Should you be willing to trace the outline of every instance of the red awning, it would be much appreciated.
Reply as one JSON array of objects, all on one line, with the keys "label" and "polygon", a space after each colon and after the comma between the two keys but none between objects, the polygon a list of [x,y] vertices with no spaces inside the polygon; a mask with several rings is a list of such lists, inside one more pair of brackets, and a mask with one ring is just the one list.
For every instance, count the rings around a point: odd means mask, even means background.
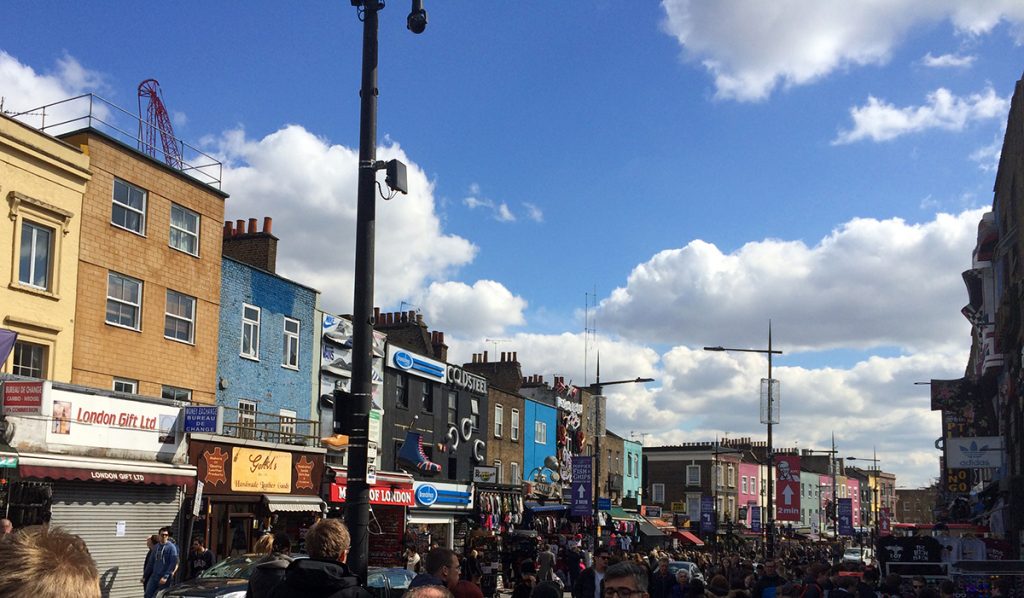
[{"label": "red awning", "polygon": [[19,473],[22,478],[108,482],[182,486],[194,484],[197,469],[190,466],[177,466],[165,463],[102,459],[90,459],[78,457],[49,455],[33,455],[22,453],[19,457]]},{"label": "red awning", "polygon": [[698,537],[692,533],[688,531],[684,530],[677,530],[672,536],[672,537],[681,539],[689,542],[696,546],[703,546],[704,542]]}]

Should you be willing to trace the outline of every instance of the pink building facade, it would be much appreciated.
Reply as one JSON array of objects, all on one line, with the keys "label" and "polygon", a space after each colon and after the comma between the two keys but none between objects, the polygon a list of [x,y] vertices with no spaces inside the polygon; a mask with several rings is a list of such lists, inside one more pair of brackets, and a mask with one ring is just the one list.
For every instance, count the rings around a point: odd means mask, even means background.
[{"label": "pink building facade", "polygon": [[[741,462],[739,465],[739,473],[740,481],[737,493],[737,506],[741,508],[746,507],[746,517],[740,517],[739,522],[749,527],[751,522],[752,507],[761,505],[761,485],[760,467],[758,464]],[[762,521],[765,520],[764,514],[762,514]]]}]

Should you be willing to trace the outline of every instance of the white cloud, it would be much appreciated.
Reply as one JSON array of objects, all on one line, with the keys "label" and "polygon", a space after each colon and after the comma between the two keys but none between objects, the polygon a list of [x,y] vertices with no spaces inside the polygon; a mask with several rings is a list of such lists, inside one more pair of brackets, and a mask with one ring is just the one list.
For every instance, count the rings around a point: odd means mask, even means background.
[{"label": "white cloud", "polygon": [[953,54],[945,54],[938,56],[934,56],[929,52],[922,60],[922,64],[927,67],[934,68],[963,68],[970,67],[977,58],[972,55],[964,56]]},{"label": "white cloud", "polygon": [[967,298],[959,273],[969,268],[982,210],[969,210],[956,215],[938,214],[933,221],[913,225],[900,220],[855,219],[845,224],[811,247],[799,241],[767,240],[749,243],[727,255],[713,245],[697,239],[682,248],[663,250],[633,270],[625,284],[600,303],[597,316],[606,331],[647,342],[739,346],[763,343],[770,317],[789,351],[899,347],[909,350],[939,350],[948,342],[961,343],[970,332],[966,319],[955,317]]},{"label": "white cloud", "polygon": [[[232,195],[225,205],[228,219],[271,216],[275,218],[274,231],[281,239],[278,252],[278,272],[322,291],[324,308],[341,313],[351,309],[353,276],[358,152],[352,148],[331,144],[297,125],[289,125],[258,140],[249,139],[243,130],[228,131],[215,142],[225,160],[224,190]],[[421,168],[408,158],[397,143],[379,148],[380,159],[398,158],[407,164],[410,193],[388,201],[377,201],[375,304],[385,306],[421,293],[431,281],[442,279],[474,259],[477,248],[465,238],[444,233],[434,207],[434,187]]]},{"label": "white cloud", "polygon": [[1002,121],[1002,126],[999,133],[995,136],[990,144],[979,148],[970,154],[970,159],[978,163],[979,169],[986,172],[995,172],[998,168],[999,161],[1001,156],[1003,143],[1006,131],[1006,121]]},{"label": "white cloud", "polygon": [[[85,68],[73,57],[66,54],[57,60],[55,69],[48,73],[40,73],[31,67],[21,63],[18,59],[0,49],[0,95],[4,96],[3,111],[8,114],[26,111],[91,92],[103,92],[106,88],[103,75],[98,72]],[[89,105],[88,98],[49,108],[46,113],[46,123],[60,122],[88,115]],[[42,114],[24,114],[18,118],[27,124],[37,127],[43,126]],[[111,121],[110,111],[105,105],[99,103],[92,105],[96,116],[106,121]],[[83,126],[83,122],[75,122],[60,128],[47,128],[48,133],[55,134]]]},{"label": "white cloud", "polygon": [[476,182],[470,185],[469,191],[470,195],[463,199],[463,203],[472,210],[482,208],[490,213],[493,218],[500,222],[515,222],[517,218],[505,202],[496,202],[487,198],[479,197],[480,193],[480,187]]},{"label": "white cloud", "polygon": [[[1019,27],[1024,20],[1024,4],[1016,0],[965,3],[959,0],[890,0],[886,2],[848,2],[805,0],[777,0],[770,2],[751,0],[661,0],[666,16],[663,26],[667,33],[675,37],[688,59],[700,62],[714,78],[717,98],[744,101],[764,100],[779,86],[788,87],[810,84],[843,68],[887,63],[894,49],[914,27],[948,20],[958,32],[975,36],[988,33],[1003,19]],[[1018,44],[1022,38],[1018,29]]]},{"label": "white cloud", "polygon": [[527,217],[532,220],[541,224],[544,220],[544,216],[543,212],[540,207],[532,203],[524,202],[523,205],[527,212]]},{"label": "white cloud", "polygon": [[520,326],[526,323],[524,312],[527,306],[526,300],[513,294],[501,283],[489,280],[480,280],[471,286],[460,282],[433,282],[426,290],[419,301],[432,328],[455,335],[468,336],[491,336],[502,335],[508,327]]},{"label": "white cloud", "polygon": [[983,92],[961,97],[955,95],[945,88],[941,88],[929,94],[925,105],[899,108],[870,95],[866,105],[851,108],[850,112],[854,123],[854,129],[840,132],[832,144],[845,144],[867,139],[875,141],[887,141],[903,135],[933,129],[961,131],[971,122],[1005,117],[1009,109],[1009,98],[1000,98],[990,86]]}]

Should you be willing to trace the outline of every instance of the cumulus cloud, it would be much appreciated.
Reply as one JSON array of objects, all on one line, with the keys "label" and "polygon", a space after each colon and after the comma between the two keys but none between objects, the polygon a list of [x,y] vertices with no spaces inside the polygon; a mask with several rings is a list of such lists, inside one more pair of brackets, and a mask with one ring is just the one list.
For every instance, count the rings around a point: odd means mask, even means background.
[{"label": "cumulus cloud", "polygon": [[770,239],[749,243],[727,255],[711,244],[697,239],[681,248],[664,250],[633,269],[624,286],[616,289],[599,304],[597,317],[608,331],[645,342],[736,346],[764,344],[769,317],[775,321],[776,331],[790,350],[869,349],[875,347],[901,347],[909,351],[932,350],[951,342],[959,343],[970,333],[966,320],[953,317],[967,300],[960,273],[968,268],[982,210],[976,208],[956,215],[939,213],[932,221],[914,225],[899,219],[880,220],[860,218],[849,221],[811,247],[800,241]]},{"label": "cumulus cloud", "polygon": [[420,302],[424,307],[425,314],[433,328],[461,336],[486,336],[503,334],[507,328],[526,324],[524,312],[527,306],[526,300],[515,295],[499,282],[481,279],[471,286],[460,282],[433,282],[426,290]]},{"label": "cumulus cloud", "polygon": [[[353,280],[358,152],[354,149],[333,144],[297,125],[289,125],[260,139],[250,139],[241,128],[227,132],[215,140],[208,140],[225,160],[224,190],[232,195],[226,204],[227,219],[272,216],[275,220],[274,231],[281,239],[278,252],[278,271],[288,277],[323,291],[324,308],[343,313],[351,309]],[[419,294],[431,281],[443,279],[475,257],[477,249],[469,240],[444,232],[434,206],[434,184],[395,142],[379,149],[381,160],[397,158],[408,164],[409,194],[377,203],[375,304],[386,306]]]},{"label": "cumulus cloud", "polygon": [[543,212],[540,207],[532,203],[524,202],[523,205],[527,212],[527,216],[529,219],[539,223],[544,221],[544,216]]},{"label": "cumulus cloud", "polygon": [[958,0],[895,0],[879,3],[840,2],[820,2],[813,0],[779,0],[771,2],[752,0],[661,0],[666,17],[662,26],[668,34],[676,38],[687,59],[700,62],[714,79],[717,98],[744,101],[765,100],[776,88],[810,84],[840,69],[886,63],[896,47],[913,27],[949,21],[958,32],[975,36],[988,33],[1003,20],[1017,26],[1017,42],[1021,41],[1019,25],[1024,21],[1024,5],[1016,0],[998,0],[982,3],[964,3]]},{"label": "cumulus cloud", "polygon": [[927,67],[934,68],[963,68],[970,67],[976,59],[974,55],[963,56],[955,54],[945,54],[938,56],[934,56],[929,52],[922,60],[922,64]]},{"label": "cumulus cloud", "polygon": [[945,88],[941,88],[929,94],[926,103],[920,106],[897,107],[870,95],[866,105],[851,108],[850,112],[854,125],[853,129],[840,132],[832,144],[845,144],[868,139],[878,142],[890,140],[903,135],[933,129],[961,131],[971,122],[1005,117],[1009,109],[1009,98],[1000,98],[990,86],[983,92],[961,97],[955,95]]},{"label": "cumulus cloud", "polygon": [[[57,60],[55,68],[48,72],[39,72],[0,49],[0,89],[4,98],[3,107],[4,113],[15,114],[91,92],[102,92],[107,89],[104,75],[83,66],[72,56],[66,54]],[[49,108],[46,115],[47,122],[54,123],[88,115],[89,103],[86,99]],[[19,120],[36,127],[44,126],[41,114],[30,113],[19,116]],[[112,120],[109,109],[104,104],[93,104],[95,115],[106,121]],[[47,128],[48,133],[58,134],[66,130],[82,127],[81,123],[73,123],[60,128]]]},{"label": "cumulus cloud", "polygon": [[970,155],[970,159],[978,164],[979,169],[986,172],[994,172],[997,170],[1002,151],[1003,141],[1006,130],[1006,124],[1004,120],[1001,130],[993,139],[991,143],[976,150]]}]

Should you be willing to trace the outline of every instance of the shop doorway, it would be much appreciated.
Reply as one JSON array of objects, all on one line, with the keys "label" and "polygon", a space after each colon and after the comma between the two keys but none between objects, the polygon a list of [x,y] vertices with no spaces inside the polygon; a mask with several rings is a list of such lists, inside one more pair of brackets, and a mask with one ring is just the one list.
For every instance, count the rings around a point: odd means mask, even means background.
[{"label": "shop doorway", "polygon": [[214,502],[211,507],[210,525],[208,530],[209,538],[209,549],[219,558],[247,553],[251,551],[254,539],[254,531],[256,523],[256,517],[252,503],[222,503]]}]

